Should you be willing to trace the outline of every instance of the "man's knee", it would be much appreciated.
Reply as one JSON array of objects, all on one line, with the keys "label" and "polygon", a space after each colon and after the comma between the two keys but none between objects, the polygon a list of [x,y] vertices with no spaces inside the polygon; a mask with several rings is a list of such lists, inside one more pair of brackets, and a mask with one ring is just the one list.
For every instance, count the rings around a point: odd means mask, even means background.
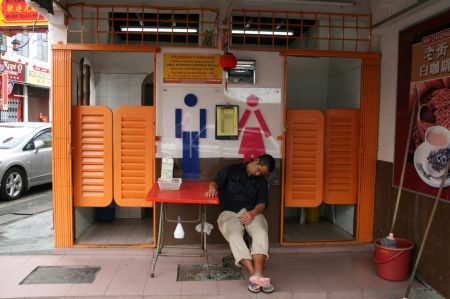
[{"label": "man's knee", "polygon": [[237,232],[233,232],[228,235],[228,239],[231,241],[229,242],[234,241],[239,241],[243,240],[243,235],[241,233]]}]

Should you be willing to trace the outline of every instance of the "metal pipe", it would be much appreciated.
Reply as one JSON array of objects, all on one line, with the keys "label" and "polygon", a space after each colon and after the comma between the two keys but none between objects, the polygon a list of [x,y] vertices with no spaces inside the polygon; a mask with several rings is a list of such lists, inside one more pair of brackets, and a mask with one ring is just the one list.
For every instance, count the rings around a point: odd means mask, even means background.
[{"label": "metal pipe", "polygon": [[431,0],[418,0],[417,2],[412,5],[409,6],[386,18],[376,23],[371,27],[374,28],[375,28],[384,24],[396,18],[423,4],[430,1]]}]

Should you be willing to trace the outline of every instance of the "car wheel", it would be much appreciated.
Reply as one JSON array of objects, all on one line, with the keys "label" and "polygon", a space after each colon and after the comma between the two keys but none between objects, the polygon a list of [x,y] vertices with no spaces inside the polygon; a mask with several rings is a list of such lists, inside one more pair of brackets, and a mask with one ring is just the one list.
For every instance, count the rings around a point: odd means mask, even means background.
[{"label": "car wheel", "polygon": [[7,200],[13,200],[19,198],[23,193],[26,189],[26,176],[25,172],[21,169],[16,167],[12,167],[7,171],[3,177],[1,182],[0,195],[1,198]]}]

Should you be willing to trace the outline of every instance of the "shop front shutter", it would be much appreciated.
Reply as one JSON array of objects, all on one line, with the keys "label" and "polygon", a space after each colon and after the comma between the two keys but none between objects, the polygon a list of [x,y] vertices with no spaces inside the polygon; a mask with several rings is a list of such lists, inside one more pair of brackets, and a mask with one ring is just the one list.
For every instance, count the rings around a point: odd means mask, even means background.
[{"label": "shop front shutter", "polygon": [[287,110],[286,156],[285,191],[285,207],[315,207],[320,205],[322,201],[323,189],[323,157],[324,135],[324,116],[322,112],[315,110]]},{"label": "shop front shutter", "polygon": [[325,146],[324,189],[324,202],[328,204],[356,204],[357,200],[358,179],[359,141],[360,112],[356,109],[331,109],[326,111],[325,116]]},{"label": "shop front shutter", "polygon": [[73,116],[73,126],[72,139],[73,159],[74,163],[73,167],[74,175],[73,179],[74,187],[74,207],[103,207],[107,206],[112,202],[113,196],[113,185],[112,122],[112,112],[108,107],[100,106],[75,106],[72,108]]},{"label": "shop front shutter", "polygon": [[154,124],[154,106],[120,106],[114,113],[114,197],[115,201],[119,206],[132,207],[153,207],[152,202],[145,201],[145,196],[153,186],[154,180],[155,143]]}]

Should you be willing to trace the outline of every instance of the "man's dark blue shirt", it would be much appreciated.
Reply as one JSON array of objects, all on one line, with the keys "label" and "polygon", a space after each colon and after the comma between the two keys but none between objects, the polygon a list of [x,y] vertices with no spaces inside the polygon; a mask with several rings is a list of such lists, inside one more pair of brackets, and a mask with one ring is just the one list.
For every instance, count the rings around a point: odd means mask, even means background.
[{"label": "man's dark blue shirt", "polygon": [[247,208],[247,211],[253,210],[256,205],[263,202],[268,207],[268,182],[264,176],[248,176],[246,169],[246,165],[240,164],[225,166],[217,175],[214,179],[218,186],[219,199],[225,210],[232,211],[237,213],[243,208]]}]

